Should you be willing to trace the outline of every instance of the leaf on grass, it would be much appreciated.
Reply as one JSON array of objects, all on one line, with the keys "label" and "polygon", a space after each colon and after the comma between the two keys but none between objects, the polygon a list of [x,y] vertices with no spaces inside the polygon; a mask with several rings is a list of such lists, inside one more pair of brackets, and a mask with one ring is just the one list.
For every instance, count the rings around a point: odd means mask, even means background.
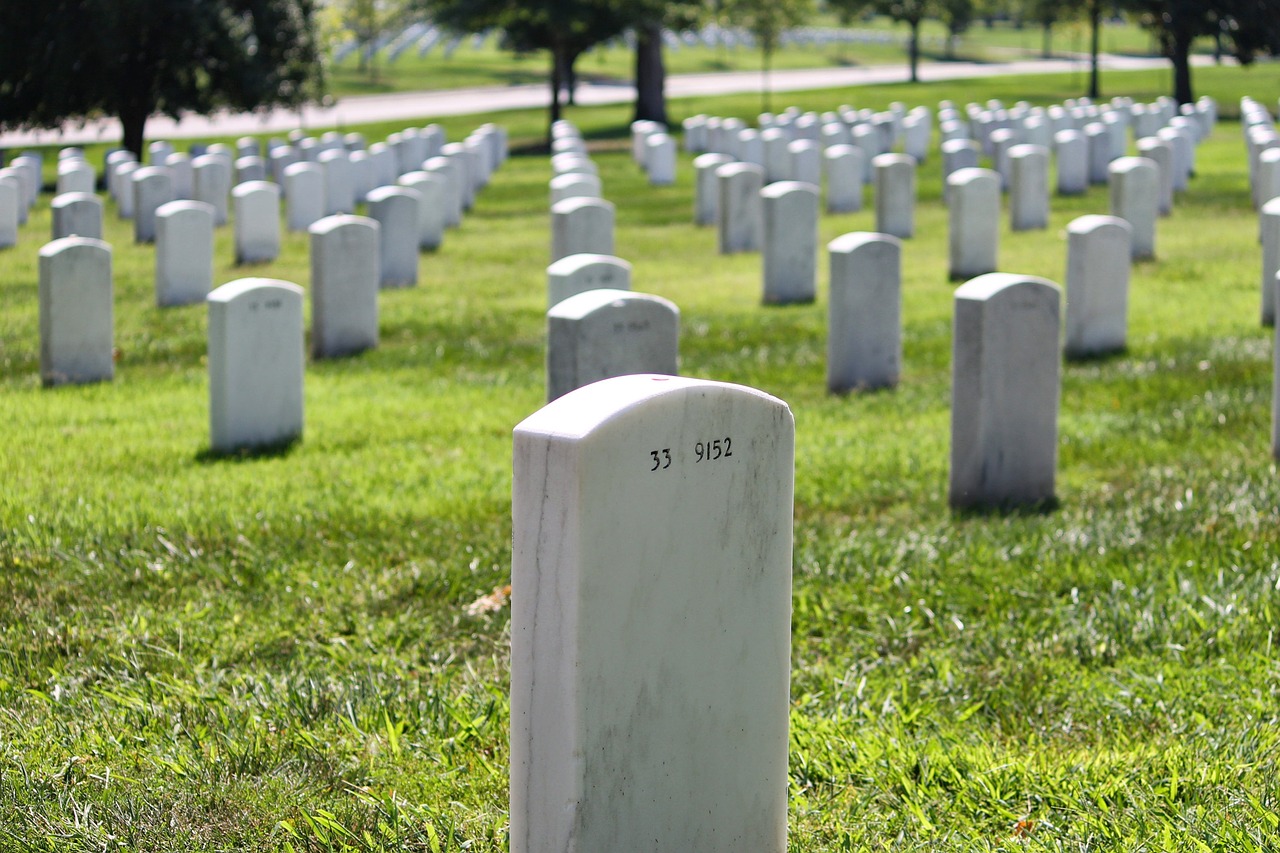
[{"label": "leaf on grass", "polygon": [[477,616],[487,613],[495,612],[501,609],[509,602],[511,593],[510,584],[497,587],[490,593],[479,597],[464,608],[468,616]]}]

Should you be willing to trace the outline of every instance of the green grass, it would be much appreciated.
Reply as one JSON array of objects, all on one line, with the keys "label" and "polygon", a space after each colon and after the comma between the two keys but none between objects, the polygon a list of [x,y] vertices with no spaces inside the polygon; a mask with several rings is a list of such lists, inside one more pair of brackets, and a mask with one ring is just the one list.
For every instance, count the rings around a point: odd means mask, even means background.
[{"label": "green grass", "polygon": [[[117,378],[111,384],[53,389],[39,387],[35,253],[50,228],[46,194],[15,248],[0,255],[0,847],[44,851],[505,850],[508,712],[506,611],[472,617],[466,605],[509,580],[511,427],[542,404],[548,165],[544,155],[512,157],[439,252],[422,256],[420,287],[381,295],[381,347],[354,358],[307,365],[305,438],[280,454],[209,458],[204,307],[154,308],[151,249],[137,247],[109,207],[107,239],[114,245]],[[756,386],[789,402],[797,420],[790,821],[792,850],[1274,850],[1280,842],[1280,636],[1280,481],[1270,456],[1271,340],[1258,325],[1258,254],[1239,126],[1228,120],[1198,153],[1199,175],[1159,229],[1158,260],[1134,268],[1127,353],[1064,367],[1057,509],[1049,513],[953,514],[946,505],[952,297],[937,157],[921,168],[917,236],[904,247],[905,373],[897,390],[835,398],[824,393],[825,280],[815,306],[761,308],[758,255],[717,256],[712,231],[691,227],[692,170],[684,160],[676,186],[650,189],[624,152],[625,107],[571,113],[589,131],[608,197],[618,205],[617,252],[635,265],[634,288],[671,298],[681,307],[683,373]],[[1019,97],[1041,103],[1079,91],[1068,77],[788,95],[803,108]],[[1062,280],[1066,223],[1107,206],[1104,188],[1055,202],[1048,231],[1000,235],[1002,268]],[[308,284],[306,237],[289,234],[277,263],[234,269],[227,232],[219,232],[217,282],[261,274]],[[1231,113],[1239,93],[1276,91],[1280,67],[1199,72],[1196,81]],[[1160,95],[1167,75],[1108,75],[1108,94]],[[755,114],[757,96],[674,104],[679,113]],[[520,145],[536,142],[545,119],[537,112],[501,116]],[[870,211],[822,218],[822,238],[874,227]],[[489,117],[449,120],[452,139]]]}]

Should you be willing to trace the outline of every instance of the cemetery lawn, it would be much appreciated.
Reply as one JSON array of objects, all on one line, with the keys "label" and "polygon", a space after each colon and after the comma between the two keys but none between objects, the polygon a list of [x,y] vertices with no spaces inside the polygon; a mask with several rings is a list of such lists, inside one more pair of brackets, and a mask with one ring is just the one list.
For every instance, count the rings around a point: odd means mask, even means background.
[{"label": "cemetery lawn", "polygon": [[[511,158],[438,252],[421,257],[421,286],[381,294],[381,347],[354,358],[307,364],[305,438],[281,452],[223,458],[209,455],[204,307],[154,308],[152,248],[137,247],[109,204],[106,235],[114,252],[116,381],[47,390],[38,385],[37,251],[51,228],[47,193],[0,262],[0,850],[46,851],[470,851],[506,849],[508,611],[493,591],[509,583],[511,428],[542,404],[549,163],[543,154]],[[1228,117],[1197,153],[1198,175],[1158,230],[1157,259],[1134,268],[1127,353],[1064,366],[1057,506],[1014,513],[954,513],[946,506],[952,298],[938,156],[920,168],[917,236],[904,245],[905,370],[897,390],[837,397],[825,394],[826,257],[814,306],[762,308],[759,255],[717,256],[713,231],[691,226],[693,172],[684,154],[675,187],[649,188],[625,151],[626,107],[577,111],[618,218],[617,253],[634,264],[634,288],[670,298],[682,309],[682,373],[755,386],[788,401],[797,419],[789,842],[793,851],[970,850],[1276,850],[1280,844],[1280,482],[1270,454],[1272,334],[1258,325],[1260,255],[1235,104],[1246,91],[1268,100],[1280,87],[1280,65],[1195,72]],[[1078,93],[1079,80],[1032,78],[798,94],[787,100],[807,109],[1027,97],[1043,104]],[[1108,208],[1105,187],[1054,202],[1048,231],[1001,234],[1001,269],[1063,280],[1067,222]],[[215,284],[252,274],[308,284],[307,236],[288,234],[278,262],[237,270],[227,229],[219,230]],[[536,148],[544,117],[533,112],[448,121],[451,140],[491,117],[511,127],[517,147]],[[1168,74],[1106,75],[1107,92],[1149,99],[1167,90]],[[755,115],[757,96],[679,102],[679,112]],[[864,212],[822,217],[822,239],[874,229],[870,190]],[[362,129],[372,142],[402,125]]]}]

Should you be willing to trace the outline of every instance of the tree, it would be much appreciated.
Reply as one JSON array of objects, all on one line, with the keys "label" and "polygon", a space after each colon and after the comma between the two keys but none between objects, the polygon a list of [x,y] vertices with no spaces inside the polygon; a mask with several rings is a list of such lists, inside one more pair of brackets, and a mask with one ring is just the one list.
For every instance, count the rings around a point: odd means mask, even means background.
[{"label": "tree", "polygon": [[724,0],[721,7],[727,19],[732,23],[745,29],[753,35],[761,50],[762,73],[764,77],[764,110],[769,110],[770,87],[769,80],[772,56],[779,45],[783,34],[789,29],[801,25],[813,13],[813,0]]},{"label": "tree", "polygon": [[938,14],[947,31],[946,50],[947,59],[954,59],[956,41],[969,27],[973,20],[975,10],[973,0],[941,0],[938,4]]},{"label": "tree", "polygon": [[1025,0],[1022,13],[1024,18],[1037,24],[1041,27],[1042,35],[1042,45],[1041,54],[1043,58],[1050,58],[1052,54],[1052,29],[1071,9],[1066,0]]},{"label": "tree", "polygon": [[894,21],[907,24],[910,31],[908,47],[910,82],[919,82],[918,70],[920,50],[920,28],[922,21],[935,13],[934,0],[828,0],[828,6],[837,12],[842,22],[849,22],[869,8],[888,16]]},{"label": "tree", "polygon": [[5,0],[0,5],[0,29],[5,43],[0,53],[0,127],[49,127],[99,114],[115,115],[122,122],[124,146],[142,158],[147,117],[160,111],[176,118],[183,112],[207,113],[219,108],[249,110],[272,104],[298,105],[320,94],[323,84],[313,24],[313,0]]},{"label": "tree", "polygon": [[1191,75],[1190,54],[1194,41],[1201,36],[1224,37],[1230,50],[1243,65],[1250,64],[1259,53],[1280,54],[1280,0],[1149,0],[1131,0],[1131,5],[1137,13],[1140,23],[1154,35],[1164,56],[1171,61],[1174,71],[1174,98],[1180,103],[1188,103],[1194,100]]},{"label": "tree", "polygon": [[550,124],[558,121],[562,114],[561,91],[574,76],[574,66],[579,57],[594,46],[620,35],[631,22],[624,0],[419,0],[422,6],[436,23],[460,34],[490,29],[501,30],[506,47],[518,53],[528,53],[545,50],[550,54],[550,77],[551,97],[549,111]]},{"label": "tree", "polygon": [[353,35],[358,46],[358,71],[368,73],[376,80],[377,76],[376,56],[380,40],[393,29],[403,25],[409,14],[409,0],[345,0],[340,8],[343,27]]},{"label": "tree", "polygon": [[633,26],[636,37],[634,82],[636,90],[636,97],[633,120],[649,120],[668,124],[665,97],[665,68],[662,33],[664,29],[679,31],[694,28],[706,10],[700,0],[633,0],[625,5],[634,16]]}]

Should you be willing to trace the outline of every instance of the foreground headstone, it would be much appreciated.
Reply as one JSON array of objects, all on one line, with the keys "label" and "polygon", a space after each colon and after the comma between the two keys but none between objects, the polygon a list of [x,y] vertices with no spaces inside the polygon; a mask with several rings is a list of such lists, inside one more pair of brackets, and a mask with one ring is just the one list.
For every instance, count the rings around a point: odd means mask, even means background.
[{"label": "foreground headstone", "polygon": [[39,250],[39,286],[40,372],[44,386],[110,381],[114,372],[113,343],[112,253],[109,245],[99,240],[81,237],[69,237],[50,242]]},{"label": "foreground headstone", "polygon": [[378,294],[380,282],[379,223],[371,218],[344,214],[324,217],[310,227],[310,245],[312,324],[311,349],[314,358],[334,358],[358,353],[378,345]]},{"label": "foreground headstone", "polygon": [[816,185],[797,181],[782,181],[767,185],[761,191],[763,222],[763,303],[768,304],[788,304],[813,302],[816,296],[819,205],[819,191]]},{"label": "foreground headstone", "polygon": [[895,386],[898,382],[902,359],[901,315],[901,241],[890,235],[862,232],[844,234],[828,244],[830,259],[830,284],[827,353],[827,388],[834,393]]},{"label": "foreground headstone", "polygon": [[1275,324],[1276,304],[1276,294],[1274,286],[1275,277],[1280,270],[1280,196],[1264,203],[1260,211],[1260,218],[1262,234],[1262,325],[1267,326]]},{"label": "foreground headstone", "polygon": [[1044,279],[994,272],[974,279],[956,289],[953,346],[951,452],[949,503],[956,508],[1031,505],[1053,501],[1057,453],[1057,417],[1060,396],[1059,287]]},{"label": "foreground headstone", "polygon": [[994,170],[978,168],[964,168],[952,173],[947,180],[947,192],[949,219],[949,275],[952,280],[966,279],[996,271],[997,265],[999,235],[1000,177]]},{"label": "foreground headstone", "polygon": [[1124,350],[1126,344],[1128,295],[1130,274],[1132,229],[1127,221],[1113,216],[1087,215],[1073,220],[1068,226],[1065,354],[1070,358],[1087,357]]},{"label": "foreground headstone", "polygon": [[724,254],[759,250],[763,236],[762,203],[760,193],[764,186],[764,169],[757,165],[738,162],[733,162],[719,167],[716,171],[719,188],[718,201],[718,233],[719,253]]},{"label": "foreground headstone", "polygon": [[419,238],[420,234],[419,215],[421,196],[416,190],[398,186],[376,187],[368,193],[367,206],[369,217],[379,222],[380,264],[380,286],[387,288],[411,287],[418,283]]},{"label": "foreground headstone", "polygon": [[235,259],[237,264],[263,263],[275,260],[280,250],[279,186],[265,181],[251,181],[236,186],[232,191],[235,219],[234,231],[235,243]]},{"label": "foreground headstone", "polygon": [[68,192],[57,195],[51,203],[52,225],[52,239],[57,240],[65,237],[78,236],[94,239],[103,239],[103,204],[101,198],[91,192]]},{"label": "foreground headstone", "polygon": [[1146,259],[1155,257],[1157,215],[1159,190],[1158,168],[1155,162],[1143,157],[1121,157],[1110,164],[1109,198],[1111,215],[1124,219],[1133,227],[1132,255],[1134,259]]},{"label": "foreground headstone", "polygon": [[786,851],[794,425],[786,404],[751,388],[675,377],[628,376],[585,388],[559,399],[521,423],[514,433],[510,818],[511,852],[652,850],[709,853],[782,853]]},{"label": "foreground headstone", "polygon": [[632,265],[624,260],[611,255],[595,254],[575,254],[564,257],[547,267],[548,304],[549,308],[572,296],[593,289],[631,290]]},{"label": "foreground headstone", "polygon": [[914,210],[916,198],[916,161],[906,154],[880,154],[872,162],[875,178],[875,206],[877,231],[903,239],[912,238],[914,231]]},{"label": "foreground headstone", "polygon": [[558,202],[551,207],[552,229],[552,262],[574,254],[601,254],[612,255],[614,250],[614,205],[604,199],[577,197]]},{"label": "foreground headstone", "polygon": [[547,311],[547,400],[551,401],[575,389],[603,379],[637,373],[675,375],[678,368],[678,343],[679,311],[673,303],[658,296],[621,290],[593,289],[568,297]]},{"label": "foreground headstone", "polygon": [[193,304],[204,301],[212,288],[213,274],[214,233],[216,213],[213,206],[200,201],[173,201],[159,207],[156,217],[156,244],[155,287],[156,302],[159,307]]},{"label": "foreground headstone", "polygon": [[208,346],[211,446],[216,454],[283,445],[301,437],[303,428],[303,381],[304,369],[303,290],[295,284],[271,279],[245,278],[220,286],[208,295]]}]

